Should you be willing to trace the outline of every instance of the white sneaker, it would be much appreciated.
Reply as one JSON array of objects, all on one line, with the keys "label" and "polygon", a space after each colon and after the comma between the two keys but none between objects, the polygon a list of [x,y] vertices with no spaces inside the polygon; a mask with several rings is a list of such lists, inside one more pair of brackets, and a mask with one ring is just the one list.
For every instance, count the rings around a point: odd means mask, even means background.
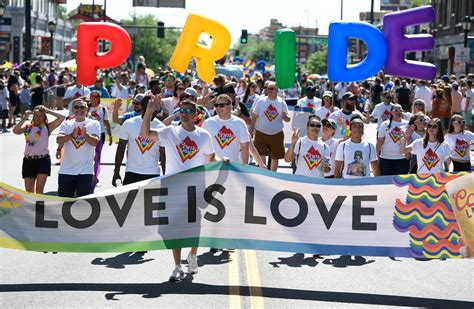
[{"label": "white sneaker", "polygon": [[188,264],[188,272],[191,274],[197,274],[198,272],[198,267],[197,256],[190,253],[189,254],[187,258]]},{"label": "white sneaker", "polygon": [[182,269],[181,265],[177,266],[176,266],[171,275],[169,278],[169,281],[176,282],[183,280],[185,278],[185,274],[183,270]]}]

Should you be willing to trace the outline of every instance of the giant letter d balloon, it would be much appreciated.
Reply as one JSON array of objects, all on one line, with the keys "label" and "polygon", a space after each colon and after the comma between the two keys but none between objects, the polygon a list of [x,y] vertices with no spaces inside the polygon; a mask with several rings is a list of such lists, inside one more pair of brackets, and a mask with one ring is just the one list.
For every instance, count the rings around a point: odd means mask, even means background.
[{"label": "giant letter d balloon", "polygon": [[[117,66],[123,63],[129,56],[131,49],[131,40],[127,32],[121,27],[111,23],[97,22],[82,23],[78,26],[77,35],[77,82],[83,85],[92,85],[96,79],[97,70],[101,68],[109,68]],[[97,47],[99,39],[108,40],[111,44],[111,50],[101,55],[97,55]]]}]

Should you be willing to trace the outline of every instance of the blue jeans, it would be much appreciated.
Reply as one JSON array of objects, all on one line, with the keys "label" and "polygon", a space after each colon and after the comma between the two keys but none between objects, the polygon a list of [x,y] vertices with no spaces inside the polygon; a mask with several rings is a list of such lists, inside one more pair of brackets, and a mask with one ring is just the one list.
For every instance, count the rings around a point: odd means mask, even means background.
[{"label": "blue jeans", "polygon": [[87,175],[89,174],[81,175],[73,175],[59,174],[58,179],[58,196],[63,197],[79,197],[87,195],[92,193],[92,187],[93,175]]}]

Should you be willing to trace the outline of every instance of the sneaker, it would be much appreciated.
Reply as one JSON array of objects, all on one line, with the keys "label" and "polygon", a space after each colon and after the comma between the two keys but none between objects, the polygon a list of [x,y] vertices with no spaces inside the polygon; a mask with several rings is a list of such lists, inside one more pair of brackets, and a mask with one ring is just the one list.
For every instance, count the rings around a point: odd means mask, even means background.
[{"label": "sneaker", "polygon": [[185,278],[185,274],[183,270],[182,269],[181,265],[177,266],[176,266],[171,275],[169,278],[169,281],[173,282],[177,282],[182,280]]},{"label": "sneaker", "polygon": [[214,253],[220,252],[219,251],[220,249],[219,248],[215,248],[211,247],[209,252]]},{"label": "sneaker", "polygon": [[3,128],[2,132],[4,133],[8,133],[11,131],[9,129],[5,128]]},{"label": "sneaker", "polygon": [[197,256],[190,253],[189,254],[187,259],[188,263],[188,272],[191,274],[197,274],[198,272],[198,267]]}]

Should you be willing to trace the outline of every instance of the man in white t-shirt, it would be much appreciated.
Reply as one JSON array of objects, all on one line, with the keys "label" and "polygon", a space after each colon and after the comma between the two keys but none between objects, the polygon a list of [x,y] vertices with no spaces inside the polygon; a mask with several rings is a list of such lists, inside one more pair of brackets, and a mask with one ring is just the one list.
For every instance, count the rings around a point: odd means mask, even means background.
[{"label": "man in white t-shirt", "polygon": [[[178,126],[170,126],[154,130],[150,129],[151,118],[153,114],[162,104],[160,96],[156,96],[149,102],[145,113],[143,119],[140,135],[143,137],[156,142],[160,141],[160,144],[165,147],[166,159],[166,173],[171,174],[202,165],[215,160],[215,155],[210,134],[205,130],[194,125],[194,117],[198,115],[196,103],[189,100],[182,101],[180,105],[179,116],[182,123]],[[173,249],[173,256],[175,263],[175,267],[169,279],[171,281],[180,281],[184,279],[185,275],[181,265],[181,248]],[[196,274],[198,270],[197,255],[197,248],[192,248],[188,258],[188,271],[192,274]],[[183,211],[187,208],[183,205]]]},{"label": "man in white t-shirt", "polygon": [[91,92],[89,88],[82,85],[76,82],[77,83],[73,86],[68,87],[65,93],[64,98],[64,104],[68,104],[69,113],[69,117],[73,115],[74,114],[72,110],[71,104],[70,104],[72,100],[82,97],[89,97],[89,96]]},{"label": "man in white t-shirt", "polygon": [[420,99],[424,101],[425,105],[425,109],[428,115],[429,114],[430,114],[432,110],[432,104],[433,94],[430,88],[427,86],[426,81],[422,80],[420,80],[419,84],[420,84],[415,90],[414,99]]},{"label": "man in white t-shirt", "polygon": [[255,129],[255,138],[254,142],[263,162],[268,154],[271,158],[271,170],[276,171],[278,167],[278,160],[284,158],[285,151],[284,144],[283,121],[288,122],[291,120],[289,116],[288,106],[284,100],[277,96],[278,90],[275,82],[269,82],[267,86],[267,97],[262,97],[256,102],[252,111],[252,122],[249,129],[251,134],[254,134]]},{"label": "man in white t-shirt", "polygon": [[339,138],[348,137],[350,132],[349,126],[351,120],[354,115],[359,115],[365,122],[365,117],[359,111],[355,109],[355,106],[357,98],[354,94],[350,92],[346,92],[342,97],[343,102],[342,103],[342,110],[337,110],[332,113],[331,114],[328,119],[331,119],[335,121],[337,125],[336,132],[333,138]]},{"label": "man in white t-shirt", "polygon": [[122,73],[119,78],[116,79],[116,82],[112,90],[111,96],[112,98],[123,99],[128,99],[129,97],[128,80],[127,74],[126,73]]},{"label": "man in white t-shirt", "polygon": [[370,166],[372,169],[373,176],[380,176],[380,172],[375,148],[373,144],[362,140],[364,132],[364,122],[360,119],[353,119],[350,124],[351,136],[349,140],[340,143],[336,152],[336,157],[335,178],[343,178],[350,179],[355,178],[370,177]]},{"label": "man in white t-shirt", "polygon": [[222,94],[216,98],[215,106],[217,115],[207,119],[203,123],[202,128],[208,131],[211,135],[214,149],[218,157],[223,158],[229,158],[230,161],[248,164],[249,156],[249,145],[250,139],[247,126],[243,120],[236,116],[232,115],[232,100],[228,95]]},{"label": "man in white t-shirt", "polygon": [[71,102],[74,115],[74,119],[63,122],[59,130],[57,138],[57,143],[64,146],[64,157],[59,171],[58,184],[59,182],[58,195],[62,197],[79,197],[92,193],[92,187],[94,171],[94,167],[95,147],[99,141],[100,129],[100,125],[98,121],[86,118],[87,112],[87,102],[81,99],[77,99]]},{"label": "man in white t-shirt", "polygon": [[392,102],[394,97],[393,93],[389,92],[385,92],[383,96],[383,102],[376,104],[370,116],[371,119],[376,119],[377,121],[377,130],[378,130],[380,126],[384,121],[389,120],[391,113],[391,111],[393,104]]},{"label": "man in white t-shirt", "polygon": [[[116,182],[120,178],[120,169],[126,149],[127,149],[127,160],[123,185],[125,185],[160,176],[160,163],[163,171],[165,171],[164,160],[165,156],[164,149],[159,142],[155,142],[150,139],[141,136],[140,134],[143,118],[142,114],[128,119],[121,125],[119,137],[120,138],[115,157],[115,165],[114,174],[112,180],[112,185],[116,187]],[[156,110],[152,117],[150,128],[154,130],[165,127],[163,123],[156,118]],[[151,98],[151,95],[140,97],[141,110],[146,110],[148,103]]]},{"label": "man in white t-shirt", "polygon": [[316,87],[312,86],[308,86],[307,88],[306,86],[306,96],[298,100],[296,106],[300,108],[309,108],[315,110],[321,107],[321,99],[320,99],[315,96],[316,94]]}]

